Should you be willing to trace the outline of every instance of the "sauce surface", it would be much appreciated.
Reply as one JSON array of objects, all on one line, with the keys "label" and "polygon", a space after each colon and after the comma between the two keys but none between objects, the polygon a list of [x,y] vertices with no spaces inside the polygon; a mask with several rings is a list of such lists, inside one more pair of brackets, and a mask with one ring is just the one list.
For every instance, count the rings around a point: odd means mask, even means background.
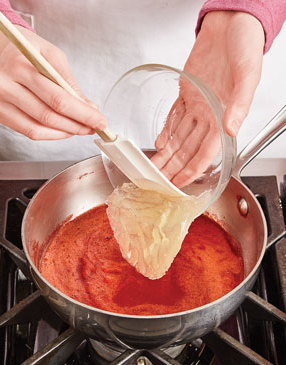
[{"label": "sauce surface", "polygon": [[148,315],[154,315],[172,313],[192,309],[216,300],[230,291],[243,280],[243,260],[240,251],[230,235],[223,230],[218,224],[206,216],[201,216],[193,222],[178,254],[166,274],[161,279],[151,280],[138,273],[122,256],[106,215],[106,205],[101,205],[62,225],[57,231],[42,258],[39,269],[42,274],[51,284],[70,297],[78,301],[100,309],[123,314]]}]

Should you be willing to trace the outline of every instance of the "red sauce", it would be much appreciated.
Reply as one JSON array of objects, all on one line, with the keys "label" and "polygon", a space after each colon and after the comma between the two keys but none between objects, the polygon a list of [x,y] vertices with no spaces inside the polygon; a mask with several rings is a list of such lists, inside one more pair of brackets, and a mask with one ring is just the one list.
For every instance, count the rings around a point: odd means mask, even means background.
[{"label": "red sauce", "polygon": [[53,238],[40,263],[40,270],[43,275],[51,284],[70,297],[79,301],[97,308],[119,313],[142,315],[151,315],[172,313],[191,309],[212,302],[229,292],[243,280],[243,261],[240,251],[230,235],[225,232],[218,224],[206,216],[201,216],[193,222],[178,254],[165,276],[157,280],[150,280],[140,274],[122,258],[118,244],[113,235],[106,213],[106,207],[102,205],[87,212],[69,222],[63,224]]}]

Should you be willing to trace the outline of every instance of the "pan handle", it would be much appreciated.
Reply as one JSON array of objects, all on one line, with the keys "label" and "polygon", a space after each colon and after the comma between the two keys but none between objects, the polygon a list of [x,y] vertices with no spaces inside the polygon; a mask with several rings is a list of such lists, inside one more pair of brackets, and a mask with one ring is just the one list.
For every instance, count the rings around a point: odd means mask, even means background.
[{"label": "pan handle", "polygon": [[239,154],[237,157],[233,172],[233,176],[240,179],[240,175],[242,170],[265,148],[274,140],[281,134],[285,131],[286,127],[286,104],[272,119],[253,139]]}]

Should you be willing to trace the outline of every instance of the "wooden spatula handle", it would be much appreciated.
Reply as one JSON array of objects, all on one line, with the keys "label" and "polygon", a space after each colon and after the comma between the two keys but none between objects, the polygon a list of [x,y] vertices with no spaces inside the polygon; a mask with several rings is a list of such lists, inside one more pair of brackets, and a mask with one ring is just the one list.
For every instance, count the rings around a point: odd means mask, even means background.
[{"label": "wooden spatula handle", "polygon": [[[35,67],[40,73],[63,88],[65,90],[78,99],[85,102],[85,100],[78,95],[75,91],[40,53],[23,35],[0,11],[0,29],[6,36],[21,52]],[[103,130],[95,129],[95,132],[106,142],[110,142],[115,140],[116,136],[107,128]]]}]

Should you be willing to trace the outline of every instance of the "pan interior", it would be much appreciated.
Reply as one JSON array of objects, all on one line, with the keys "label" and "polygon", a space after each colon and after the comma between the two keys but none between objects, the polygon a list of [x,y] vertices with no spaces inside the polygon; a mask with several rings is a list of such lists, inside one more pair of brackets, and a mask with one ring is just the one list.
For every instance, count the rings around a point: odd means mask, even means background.
[{"label": "pan interior", "polygon": [[[30,262],[37,268],[41,257],[48,243],[48,239],[60,224],[66,220],[71,219],[96,206],[105,202],[106,197],[112,192],[113,188],[110,183],[102,163],[101,157],[97,156],[79,163],[65,170],[49,181],[46,185],[42,187],[32,200],[25,214],[22,230],[24,248]],[[242,183],[232,178],[224,193],[208,210],[208,214],[220,224],[240,244],[244,260],[245,277],[249,274],[256,264],[264,250],[265,242],[265,224],[258,203],[254,197]],[[249,212],[247,216],[243,216],[238,210],[238,201],[241,197],[245,198],[249,206]]]}]

